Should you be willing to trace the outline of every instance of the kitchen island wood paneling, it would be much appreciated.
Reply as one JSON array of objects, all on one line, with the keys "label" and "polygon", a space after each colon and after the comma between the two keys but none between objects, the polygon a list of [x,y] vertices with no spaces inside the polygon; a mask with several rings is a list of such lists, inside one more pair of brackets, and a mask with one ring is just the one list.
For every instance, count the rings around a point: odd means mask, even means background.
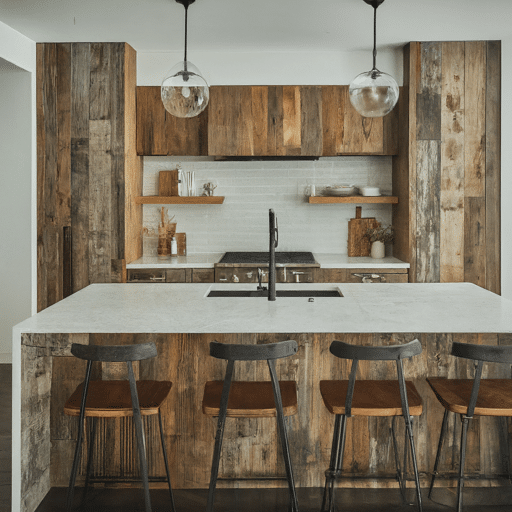
[{"label": "kitchen island wood paneling", "polygon": [[[400,343],[419,338],[424,352],[405,366],[406,377],[413,380],[423,398],[425,411],[413,427],[423,483],[433,466],[434,452],[443,411],[424,380],[426,376],[470,377],[472,364],[449,357],[451,341],[509,345],[512,341],[512,302],[471,284],[385,284],[295,285],[306,289],[340,286],[344,298],[282,299],[270,303],[264,299],[214,299],[205,297],[212,284],[172,284],[165,286],[150,284],[91,285],[14,328],[13,378],[13,510],[33,511],[51,486],[66,486],[77,424],[62,414],[63,402],[83,377],[83,362],[70,356],[70,343],[121,344],[155,341],[160,357],[138,364],[137,373],[142,378],[169,379],[175,383],[164,409],[164,423],[172,469],[173,484],[178,488],[207,488],[216,422],[201,413],[202,390],[206,380],[223,378],[224,362],[209,357],[209,342],[215,340],[231,343],[264,343],[294,338],[300,346],[297,355],[278,363],[278,378],[298,381],[299,414],[289,419],[291,452],[298,486],[321,486],[329,457],[333,419],[323,406],[318,387],[319,379],[346,377],[349,365],[328,353],[331,341],[338,338],[354,344],[375,345]],[[269,476],[284,475],[273,421],[265,418],[228,422],[221,468],[224,486],[285,486],[283,480],[268,480]],[[345,463],[347,477],[339,483],[345,486],[395,486],[389,426],[383,418],[356,418],[349,425]],[[492,476],[505,472],[498,451],[509,434],[495,419],[479,419],[472,423],[467,473],[484,478],[478,485],[493,483]],[[127,425],[119,424],[104,432],[96,455],[115,473],[123,462],[132,462]],[[395,378],[392,365],[370,363],[360,363],[360,377],[379,379]],[[456,438],[449,441],[454,447],[443,455],[441,471],[453,471],[457,463]],[[266,368],[239,366],[237,378],[264,379]],[[116,366],[104,365],[96,369],[96,378],[114,378],[120,375]],[[114,431],[128,449],[103,450]],[[162,474],[158,453],[153,452],[152,472]],[[149,426],[148,445],[158,451],[154,430]],[[511,377],[510,366],[486,376]],[[440,479],[441,486],[454,481]],[[220,290],[231,285],[212,285]],[[249,481],[249,475],[261,478]]]}]

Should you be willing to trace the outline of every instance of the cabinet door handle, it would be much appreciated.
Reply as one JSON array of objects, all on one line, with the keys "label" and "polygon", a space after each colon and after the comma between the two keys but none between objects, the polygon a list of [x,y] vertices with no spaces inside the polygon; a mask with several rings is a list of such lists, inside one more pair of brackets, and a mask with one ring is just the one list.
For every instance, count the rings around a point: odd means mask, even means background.
[{"label": "cabinet door handle", "polygon": [[164,276],[160,277],[151,276],[149,279],[151,280],[149,281],[157,281],[161,282],[165,281],[165,277]]}]

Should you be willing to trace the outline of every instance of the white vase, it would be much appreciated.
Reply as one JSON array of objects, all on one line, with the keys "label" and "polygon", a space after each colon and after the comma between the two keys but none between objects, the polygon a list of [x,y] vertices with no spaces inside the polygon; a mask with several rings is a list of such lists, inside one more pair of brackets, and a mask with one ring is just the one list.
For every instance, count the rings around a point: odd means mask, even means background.
[{"label": "white vase", "polygon": [[383,258],[384,258],[385,254],[385,244],[380,241],[376,241],[371,243],[371,257],[376,259]]}]

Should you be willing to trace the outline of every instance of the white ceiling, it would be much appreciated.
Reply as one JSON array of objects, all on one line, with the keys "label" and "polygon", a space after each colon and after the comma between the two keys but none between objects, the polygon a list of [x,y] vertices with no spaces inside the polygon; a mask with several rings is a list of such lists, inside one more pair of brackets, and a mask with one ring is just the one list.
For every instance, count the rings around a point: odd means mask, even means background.
[{"label": "white ceiling", "polygon": [[[373,43],[372,28],[373,9],[362,0],[198,0],[189,7],[189,51],[285,51],[316,50],[351,51],[371,48]],[[36,42],[113,41],[129,42],[138,52],[163,52],[180,50],[183,46],[183,7],[174,0],[0,0],[0,20]],[[400,47],[407,41],[504,39],[512,34],[512,2],[508,0],[387,0],[378,10],[378,28],[377,41],[379,47]]]}]

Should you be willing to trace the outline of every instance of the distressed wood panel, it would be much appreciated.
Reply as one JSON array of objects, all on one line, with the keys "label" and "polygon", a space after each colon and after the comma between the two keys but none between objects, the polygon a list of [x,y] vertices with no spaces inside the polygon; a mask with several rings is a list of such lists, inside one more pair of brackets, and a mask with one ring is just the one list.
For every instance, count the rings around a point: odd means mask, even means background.
[{"label": "distressed wood panel", "polygon": [[[394,194],[400,198],[393,211],[393,222],[396,227],[395,255],[411,263],[410,282],[433,279],[445,282],[469,281],[499,293],[501,276],[500,213],[500,121],[501,43],[493,41],[449,42],[411,43],[404,51],[404,87],[409,93],[409,117],[400,117],[400,144],[405,150],[409,144],[407,157],[403,152],[393,160]],[[441,170],[436,172],[438,155],[427,148],[440,142]],[[427,195],[436,190],[440,178],[440,205]],[[432,247],[436,248],[435,231],[440,235],[439,257],[433,258]],[[406,177],[409,189],[394,183]],[[428,168],[434,171],[431,185],[427,185]],[[409,195],[408,213],[403,207]],[[427,268],[432,269],[438,267],[429,277]],[[415,109],[410,97],[416,97]],[[408,123],[408,131],[402,124]]]},{"label": "distressed wood panel", "polygon": [[298,86],[284,86],[282,90],[283,130],[283,146],[294,148],[300,148],[302,144],[302,136],[301,129],[302,123],[301,108],[301,104],[303,89]]},{"label": "distressed wood panel", "polygon": [[488,41],[487,45],[486,68],[486,77],[485,118],[486,122],[485,133],[485,166],[486,228],[486,288],[496,293],[501,294],[501,219],[500,215],[501,207],[501,41]]},{"label": "distressed wood panel", "polygon": [[309,156],[321,156],[323,147],[322,138],[322,90],[320,86],[301,86],[300,91],[301,119],[301,154]]},{"label": "distressed wood panel", "polygon": [[416,114],[417,136],[417,140],[441,140],[441,72],[442,50],[441,43],[421,43],[421,71],[419,87],[420,91],[417,95]]},{"label": "distressed wood panel", "polygon": [[441,118],[441,132],[442,136],[441,155],[440,223],[440,282],[464,282],[464,195],[465,173],[465,97],[464,93],[465,75],[464,58],[465,54],[464,43],[455,42],[453,43],[442,43],[442,51]]},{"label": "distressed wood panel", "polygon": [[[426,382],[424,377],[473,378],[474,367],[470,361],[454,359],[449,353],[452,341],[494,345],[498,343],[498,334],[458,334],[378,333],[372,334],[260,334],[102,334],[91,336],[91,343],[120,344],[155,341],[160,356],[140,363],[139,376],[143,379],[171,380],[174,384],[162,410],[166,442],[171,462],[171,478],[175,488],[207,488],[217,420],[202,415],[200,402],[206,380],[223,379],[226,363],[209,357],[209,342],[215,340],[228,343],[265,343],[295,338],[299,345],[298,354],[277,363],[277,372],[280,379],[297,381],[299,393],[299,414],[288,419],[289,438],[297,485],[303,487],[321,486],[329,459],[334,419],[324,406],[317,386],[321,379],[347,378],[351,363],[330,355],[329,346],[333,339],[340,339],[350,343],[374,346],[403,343],[418,337],[424,350],[421,355],[404,363],[405,376],[414,382],[424,402],[424,413],[413,423],[419,468],[426,481],[433,465],[443,410]],[[274,419],[227,420],[223,449],[219,487],[287,486],[284,480],[249,480],[254,476],[264,478],[285,475]],[[348,424],[344,469],[345,474],[339,486],[396,486],[388,419],[382,418],[350,418]],[[94,475],[137,476],[132,426],[128,423],[101,426]],[[488,478],[504,470],[499,448],[507,436],[502,425],[477,420],[472,423],[468,445],[468,474]],[[67,374],[70,382],[83,376],[71,357],[54,358],[52,406],[60,418],[51,419],[52,432],[61,438],[52,444],[52,460],[60,461],[69,450],[68,438],[75,436],[72,426],[61,422],[64,393],[55,388]],[[440,471],[450,473],[447,479],[439,478],[440,485],[451,484],[458,461],[459,430],[448,435],[442,457]],[[396,379],[396,368],[393,363],[361,362],[357,378]],[[150,448],[150,475],[164,475],[156,423],[147,423]],[[240,363],[235,366],[235,379],[268,379],[266,363]],[[488,365],[483,377],[510,378],[512,374],[509,364],[503,367]],[[52,481],[66,485],[68,470],[52,464]],[[95,377],[106,378],[116,369],[105,369]],[[399,443],[402,439],[403,427],[398,419]],[[47,335],[39,344],[51,343],[52,335]],[[452,427],[461,423],[455,417],[449,420]],[[119,443],[126,448],[124,454],[118,450]],[[68,337],[70,343],[76,335]]]},{"label": "distressed wood panel", "polygon": [[486,41],[465,42],[465,96],[466,100],[465,109],[465,197],[485,197],[485,133],[486,129],[485,114],[486,58]]},{"label": "distressed wood panel", "polygon": [[333,156],[342,152],[342,144],[344,137],[344,121],[345,101],[346,97],[344,88],[335,86],[324,86],[322,89],[322,138],[323,145],[322,152],[322,156]]},{"label": "distressed wood panel", "polygon": [[[46,43],[37,45],[37,79],[38,213],[38,310],[44,309],[70,293],[85,287],[91,282],[107,282],[122,279],[122,269],[117,262],[125,260],[125,236],[130,238],[130,256],[136,260],[142,253],[142,206],[133,204],[132,197],[140,195],[142,187],[142,163],[135,150],[135,116],[136,66],[135,51],[126,43],[80,43],[62,44]],[[112,276],[112,267],[119,267],[121,271]],[[129,210],[129,220],[125,219],[125,210]],[[129,194],[124,193],[127,182]]]},{"label": "distressed wood panel", "polygon": [[464,236],[465,242],[464,255],[464,280],[478,285],[484,287],[486,283],[486,244],[485,197],[466,197],[465,202],[465,231]]},{"label": "distressed wood panel", "polygon": [[265,156],[331,156],[341,154],[396,154],[398,149],[398,108],[383,119],[364,119],[348,103],[348,86],[212,86],[210,90],[210,102],[205,112],[192,119],[178,119],[166,113],[161,101],[159,87],[137,87],[137,154],[142,155],[162,155]]},{"label": "distressed wood panel", "polygon": [[440,141],[421,141],[417,142],[416,176],[417,180],[416,199],[416,217],[417,221],[416,242],[416,281],[425,283],[432,282],[439,282],[440,276],[440,234],[439,230],[440,210],[439,204],[441,175],[440,170]]}]

